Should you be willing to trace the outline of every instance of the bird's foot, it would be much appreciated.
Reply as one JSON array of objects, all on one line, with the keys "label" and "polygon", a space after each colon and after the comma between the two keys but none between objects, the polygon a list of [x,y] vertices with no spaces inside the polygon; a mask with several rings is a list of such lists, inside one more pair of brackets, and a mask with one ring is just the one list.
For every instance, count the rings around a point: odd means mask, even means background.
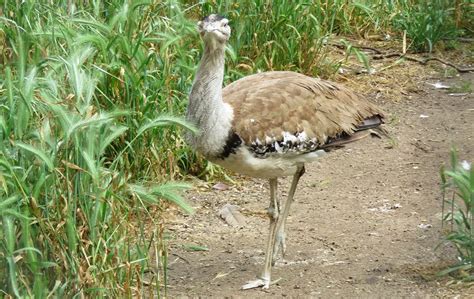
[{"label": "bird's foot", "polygon": [[259,278],[259,279],[247,282],[246,284],[242,286],[243,291],[244,290],[256,288],[262,287],[262,289],[268,289],[270,284],[270,279],[265,279]]},{"label": "bird's foot", "polygon": [[284,257],[286,252],[286,237],[284,232],[278,232],[276,236],[273,250],[272,263],[272,265],[274,265],[278,259],[278,256],[281,250],[281,254],[283,258]]}]

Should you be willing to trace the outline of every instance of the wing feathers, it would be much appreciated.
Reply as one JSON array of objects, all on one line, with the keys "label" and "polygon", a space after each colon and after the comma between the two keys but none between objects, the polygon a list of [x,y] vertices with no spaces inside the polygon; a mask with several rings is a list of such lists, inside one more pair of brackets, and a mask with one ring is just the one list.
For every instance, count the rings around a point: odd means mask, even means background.
[{"label": "wing feathers", "polygon": [[222,89],[224,101],[230,104],[234,110],[233,130],[248,144],[257,141],[262,144],[284,140],[285,132],[294,136],[304,132],[304,137],[321,145],[325,144],[329,139],[339,137],[342,133],[352,135],[355,131],[374,127],[383,122],[383,112],[374,105],[345,88],[337,84],[292,72],[267,72],[249,76],[239,80]]}]

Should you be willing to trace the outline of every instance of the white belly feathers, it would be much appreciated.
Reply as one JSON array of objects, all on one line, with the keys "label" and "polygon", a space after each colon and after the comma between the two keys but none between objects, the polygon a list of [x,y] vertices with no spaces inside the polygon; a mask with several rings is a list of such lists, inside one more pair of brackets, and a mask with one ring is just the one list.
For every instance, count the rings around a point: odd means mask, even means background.
[{"label": "white belly feathers", "polygon": [[275,153],[264,158],[257,157],[249,151],[250,150],[244,145],[238,148],[235,153],[230,155],[224,159],[217,158],[211,159],[212,162],[222,166],[235,172],[253,177],[264,178],[274,178],[293,175],[296,171],[298,166],[300,166],[305,163],[309,163],[314,161],[325,154],[325,150],[319,150],[312,152],[302,154],[292,153]]}]

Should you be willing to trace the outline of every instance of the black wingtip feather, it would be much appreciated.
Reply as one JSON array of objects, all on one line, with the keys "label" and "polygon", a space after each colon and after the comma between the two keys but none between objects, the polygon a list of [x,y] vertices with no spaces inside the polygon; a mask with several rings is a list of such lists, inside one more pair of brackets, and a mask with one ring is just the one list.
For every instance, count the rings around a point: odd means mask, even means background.
[{"label": "black wingtip feather", "polygon": [[374,115],[374,116],[368,118],[364,120],[361,124],[357,125],[356,130],[357,131],[361,131],[378,127],[384,123],[384,120],[382,116],[378,115]]}]

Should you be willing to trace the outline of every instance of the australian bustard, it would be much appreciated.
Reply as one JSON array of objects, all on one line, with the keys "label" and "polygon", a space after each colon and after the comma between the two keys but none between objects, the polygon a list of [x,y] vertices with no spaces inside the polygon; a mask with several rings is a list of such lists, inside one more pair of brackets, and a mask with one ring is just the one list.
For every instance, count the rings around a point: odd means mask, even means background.
[{"label": "australian bustard", "polygon": [[[187,120],[197,125],[200,131],[197,135],[188,135],[187,140],[195,149],[211,161],[233,171],[254,177],[269,179],[270,189],[270,204],[268,210],[270,221],[270,228],[263,271],[258,279],[243,285],[243,289],[257,287],[269,288],[271,280],[271,269],[281,249],[282,255],[285,250],[285,224],[298,182],[305,170],[304,165],[315,160],[328,150],[369,135],[383,123],[383,112],[374,105],[345,88],[337,84],[292,72],[264,72],[245,77],[223,88],[225,46],[232,32],[226,18],[213,14],[198,22],[198,29],[205,46],[203,55],[190,93]],[[281,202],[277,197],[277,178],[286,176],[294,176],[286,202]]]}]

